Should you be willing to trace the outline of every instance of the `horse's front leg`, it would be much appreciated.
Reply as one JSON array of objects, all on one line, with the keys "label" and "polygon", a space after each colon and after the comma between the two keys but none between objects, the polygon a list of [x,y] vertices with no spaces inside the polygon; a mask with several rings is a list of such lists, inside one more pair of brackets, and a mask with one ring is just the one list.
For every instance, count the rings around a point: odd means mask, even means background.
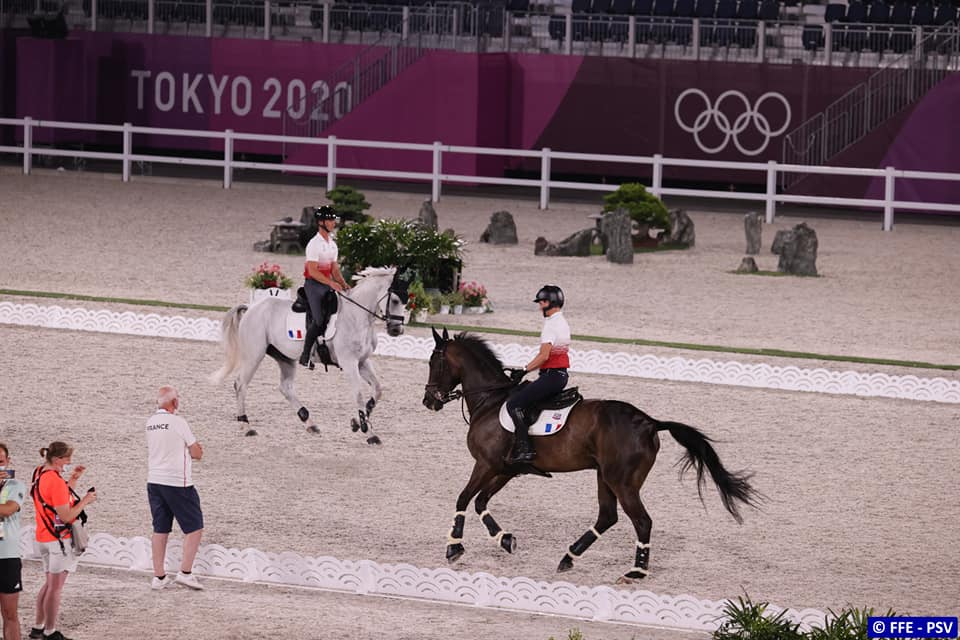
[{"label": "horse's front leg", "polygon": [[372,395],[367,400],[365,404],[365,410],[368,418],[379,401],[382,395],[382,386],[376,374],[375,369],[371,360],[368,358],[359,363],[359,372],[362,378],[372,389]]},{"label": "horse's front leg", "polygon": [[599,469],[597,472],[599,513],[595,525],[588,530],[570,546],[558,565],[557,572],[562,572],[572,569],[574,565],[574,560],[579,558],[589,547],[599,539],[601,535],[616,523],[618,519],[617,508],[617,497],[610,487],[603,478],[602,474]]},{"label": "horse's front leg", "polygon": [[309,410],[301,404],[295,393],[294,380],[297,365],[291,360],[285,360],[277,359],[281,374],[280,390],[292,408],[296,411],[299,418],[306,426],[306,430],[310,433],[319,434],[320,432],[319,428],[314,422],[310,416]]},{"label": "horse's front leg", "polygon": [[465,551],[463,544],[463,531],[465,522],[466,510],[470,502],[477,494],[491,479],[496,474],[485,464],[477,460],[467,484],[458,496],[452,527],[447,539],[446,559],[451,563],[457,561]]},{"label": "horse's front leg", "polygon": [[351,419],[351,428],[353,432],[360,432],[367,436],[366,440],[368,444],[381,444],[381,440],[373,431],[369,419],[365,389],[366,383],[360,372],[360,362],[352,358],[345,362],[341,360],[340,364],[347,377],[352,389],[359,417]]},{"label": "horse's front leg", "polygon": [[516,549],[516,539],[511,533],[503,531],[487,509],[488,501],[507,484],[515,476],[511,475],[497,475],[488,482],[480,491],[475,502],[476,511],[489,534],[502,549],[509,553],[513,553]]}]

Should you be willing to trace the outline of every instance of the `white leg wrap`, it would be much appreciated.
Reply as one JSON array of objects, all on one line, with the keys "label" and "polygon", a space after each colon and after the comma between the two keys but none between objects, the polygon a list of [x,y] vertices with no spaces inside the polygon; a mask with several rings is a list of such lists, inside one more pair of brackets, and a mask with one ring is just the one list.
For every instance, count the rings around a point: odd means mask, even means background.
[{"label": "white leg wrap", "polygon": [[[463,538],[457,538],[453,537],[453,533],[455,525],[451,529],[447,539],[449,544],[454,544],[462,542]],[[466,512],[464,511],[456,511],[455,514],[455,520],[457,516],[464,516],[465,518]]]},{"label": "white leg wrap", "polygon": [[596,530],[596,528],[592,526],[590,530],[595,536],[598,540],[600,538],[602,534]]},{"label": "white leg wrap", "polygon": [[494,537],[494,542],[498,545],[500,544],[502,539],[506,532],[505,532],[501,530],[501,531],[497,533]]},{"label": "white leg wrap", "polygon": [[645,576],[649,574],[649,570],[638,567],[634,567],[631,571],[632,572],[636,572],[640,573]]},{"label": "white leg wrap", "polygon": [[641,549],[648,549],[652,546],[648,543],[643,543],[639,541],[637,541],[637,547]]},{"label": "white leg wrap", "polygon": [[580,558],[582,554],[575,553],[575,552],[568,548],[567,553],[571,558],[578,559]]},{"label": "white leg wrap", "polygon": [[482,521],[485,515],[489,515],[489,511],[487,510],[485,510],[479,514],[479,517],[481,520]]}]

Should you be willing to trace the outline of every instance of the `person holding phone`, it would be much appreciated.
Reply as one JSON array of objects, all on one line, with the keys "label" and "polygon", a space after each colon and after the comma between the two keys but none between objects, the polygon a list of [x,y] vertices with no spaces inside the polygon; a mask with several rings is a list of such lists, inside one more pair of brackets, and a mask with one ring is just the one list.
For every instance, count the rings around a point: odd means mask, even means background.
[{"label": "person holding phone", "polygon": [[20,512],[26,492],[25,484],[15,478],[15,473],[11,466],[8,447],[0,442],[0,610],[2,614],[3,640],[19,640],[21,636],[18,614],[19,593],[22,589],[21,577],[22,565],[20,550]]},{"label": "person holding phone", "polygon": [[[153,522],[152,557],[154,572],[151,589],[161,590],[175,583],[197,590],[205,589],[191,570],[199,547],[203,530],[203,517],[198,494],[192,480],[192,461],[202,459],[203,450],[186,421],[177,414],[180,406],[179,392],[173,386],[164,386],[159,389],[156,413],[146,422],[146,435],[148,451],[148,468],[147,493]],[[165,553],[174,518],[184,534],[183,551],[180,571],[174,580],[167,578],[165,567]]]},{"label": "person holding phone", "polygon": [[31,493],[34,503],[36,523],[35,535],[40,548],[41,558],[46,579],[37,596],[35,623],[29,637],[34,639],[43,638],[49,640],[69,640],[57,628],[62,592],[69,573],[76,571],[79,560],[71,544],[70,525],[88,505],[96,501],[96,491],[88,491],[82,498],[78,498],[75,492],[77,482],[86,469],[83,465],[72,465],[73,448],[61,441],[56,441],[39,451],[46,462],[34,470]]}]

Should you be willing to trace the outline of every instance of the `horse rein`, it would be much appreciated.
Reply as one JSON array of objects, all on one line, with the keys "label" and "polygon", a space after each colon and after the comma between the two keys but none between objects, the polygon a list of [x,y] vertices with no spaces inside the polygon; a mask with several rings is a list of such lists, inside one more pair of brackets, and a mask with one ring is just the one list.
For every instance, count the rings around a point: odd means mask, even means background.
[{"label": "horse rein", "polygon": [[392,293],[394,293],[391,288],[386,293],[377,300],[376,309],[372,311],[354,300],[341,291],[337,291],[337,295],[342,299],[347,301],[363,310],[374,317],[387,323],[392,321],[396,323],[404,324],[404,320],[403,315],[389,314],[389,299],[384,306],[384,313],[380,314],[378,310],[380,303]]},{"label": "horse rein", "polygon": [[[516,386],[511,381],[505,384],[491,385],[477,389],[471,389],[470,391],[454,388],[445,393],[441,393],[439,389],[439,383],[428,382],[425,386],[425,391],[433,394],[434,399],[441,403],[444,406],[450,402],[461,399],[461,411],[465,424],[470,424],[465,412],[465,400],[466,396],[493,391],[507,389]],[[445,360],[445,345],[441,348],[435,348],[433,353],[440,356],[439,368],[437,375],[442,377]]]}]

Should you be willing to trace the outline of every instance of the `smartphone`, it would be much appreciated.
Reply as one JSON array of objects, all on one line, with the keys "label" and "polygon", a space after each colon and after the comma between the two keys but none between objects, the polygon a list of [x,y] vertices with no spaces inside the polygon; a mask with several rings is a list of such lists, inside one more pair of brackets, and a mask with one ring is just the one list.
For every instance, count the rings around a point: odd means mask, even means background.
[{"label": "smartphone", "polygon": [[95,492],[95,487],[90,487],[87,491],[87,493]]},{"label": "smartphone", "polygon": [[0,479],[15,479],[15,469],[2,469],[0,472]]}]

